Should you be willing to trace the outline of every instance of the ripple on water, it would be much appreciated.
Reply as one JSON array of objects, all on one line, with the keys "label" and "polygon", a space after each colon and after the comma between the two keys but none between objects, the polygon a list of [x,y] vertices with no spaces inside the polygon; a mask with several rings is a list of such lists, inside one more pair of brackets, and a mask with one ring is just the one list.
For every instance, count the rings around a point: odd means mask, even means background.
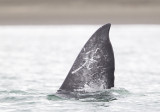
[{"label": "ripple on water", "polygon": [[109,102],[114,100],[118,100],[119,98],[126,97],[130,94],[131,94],[130,92],[123,88],[114,88],[110,89],[101,91],[91,92],[69,92],[61,93],[57,93],[50,95],[47,96],[47,99],[50,100],[54,101],[61,100],[78,100],[84,102]]},{"label": "ripple on water", "polygon": [[13,90],[7,91],[9,90],[2,90],[4,91],[0,91],[0,94],[14,94],[21,95],[25,95],[30,94],[28,92],[20,90]]},{"label": "ripple on water", "polygon": [[18,102],[23,103],[21,102],[28,103],[32,103],[30,104],[36,103],[32,101],[35,100],[35,101],[43,97],[44,99],[45,97],[45,96],[41,94],[36,94],[32,93],[34,94],[25,91],[19,90],[11,90],[9,91],[0,91],[0,102],[3,103],[8,103],[6,102],[11,103],[20,103]]}]

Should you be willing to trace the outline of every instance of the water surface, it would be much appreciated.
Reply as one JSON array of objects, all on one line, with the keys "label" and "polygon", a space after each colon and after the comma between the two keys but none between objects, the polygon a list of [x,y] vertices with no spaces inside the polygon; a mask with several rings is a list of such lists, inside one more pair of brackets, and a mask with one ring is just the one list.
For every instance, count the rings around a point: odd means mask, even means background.
[{"label": "water surface", "polygon": [[61,85],[79,52],[85,43],[89,38],[100,26],[98,25],[71,25],[66,26],[0,26],[0,111],[5,112],[78,112],[144,112],[160,112],[160,51],[160,25],[112,25],[110,33],[110,37],[115,54],[116,69],[115,74],[115,87],[110,90],[98,91],[94,93],[78,94],[76,98],[65,97],[57,95],[56,92]]}]

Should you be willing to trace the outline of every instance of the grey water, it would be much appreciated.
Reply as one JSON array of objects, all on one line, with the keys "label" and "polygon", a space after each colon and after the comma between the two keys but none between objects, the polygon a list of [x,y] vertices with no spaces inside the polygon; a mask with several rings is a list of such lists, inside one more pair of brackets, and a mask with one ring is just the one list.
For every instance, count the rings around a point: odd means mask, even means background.
[{"label": "grey water", "polygon": [[[63,82],[73,63],[84,44],[89,38],[101,25],[64,25],[56,26],[0,26],[0,112],[145,112],[160,112],[160,25],[112,25],[110,32],[110,39],[112,43],[115,55],[115,87],[109,90],[100,91],[88,93],[71,93],[67,96],[59,95],[56,92]],[[70,97],[71,94],[77,97]]]}]

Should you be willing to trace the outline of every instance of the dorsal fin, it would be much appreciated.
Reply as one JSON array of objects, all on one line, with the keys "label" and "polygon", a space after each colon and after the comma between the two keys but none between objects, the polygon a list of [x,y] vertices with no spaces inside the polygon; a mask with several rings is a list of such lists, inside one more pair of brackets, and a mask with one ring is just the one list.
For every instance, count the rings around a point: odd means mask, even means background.
[{"label": "dorsal fin", "polygon": [[96,31],[87,42],[80,52],[73,65],[67,76],[62,85],[60,88],[60,90],[72,91],[80,90],[86,87],[94,88],[97,89],[101,88],[108,89],[112,87],[114,87],[114,68],[115,70],[114,61],[114,55],[111,43],[109,37],[109,32],[111,24],[110,23],[103,26]]}]

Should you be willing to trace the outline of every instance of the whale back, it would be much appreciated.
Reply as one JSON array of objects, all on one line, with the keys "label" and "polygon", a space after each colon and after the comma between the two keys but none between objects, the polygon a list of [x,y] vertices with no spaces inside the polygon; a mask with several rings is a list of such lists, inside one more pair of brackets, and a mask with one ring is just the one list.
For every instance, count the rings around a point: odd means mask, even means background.
[{"label": "whale back", "polygon": [[60,86],[60,90],[71,91],[80,91],[86,88],[99,89],[108,89],[112,87],[114,87],[114,72],[115,68],[114,55],[111,43],[109,37],[109,32],[111,24],[106,24],[97,30],[91,37],[84,46],[80,52],[73,65],[68,74],[61,87]]}]

